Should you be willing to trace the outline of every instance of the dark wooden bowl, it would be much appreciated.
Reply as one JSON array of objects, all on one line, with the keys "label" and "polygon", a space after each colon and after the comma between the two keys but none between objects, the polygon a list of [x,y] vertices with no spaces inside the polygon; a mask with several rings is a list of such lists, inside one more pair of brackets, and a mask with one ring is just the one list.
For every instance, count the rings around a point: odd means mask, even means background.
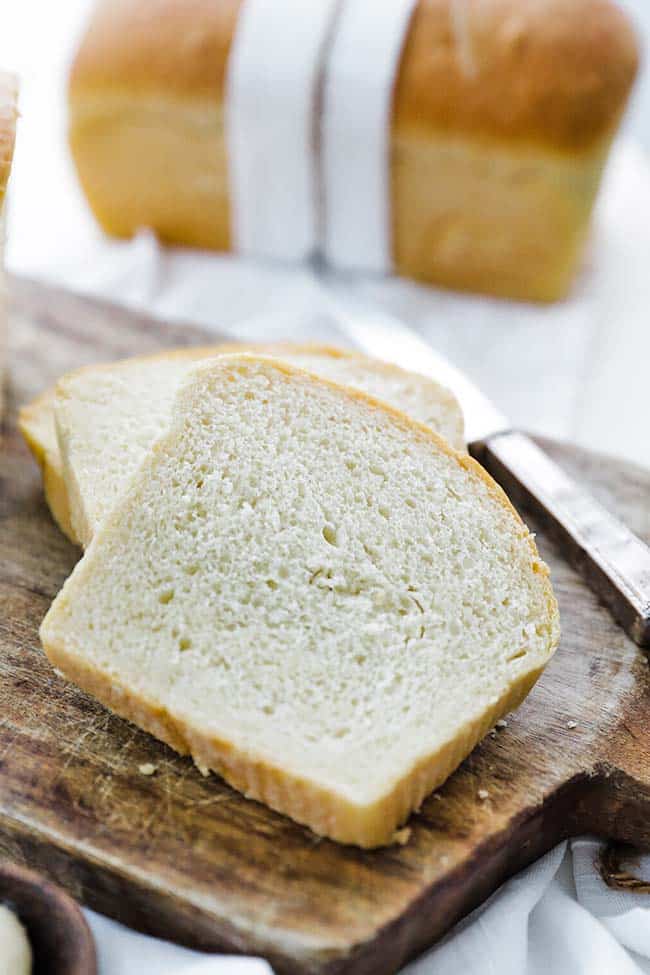
[{"label": "dark wooden bowl", "polygon": [[15,911],[27,931],[33,954],[33,975],[96,975],[97,971],[95,948],[91,932],[77,903],[62,890],[38,874],[7,861],[0,861],[0,901]]}]

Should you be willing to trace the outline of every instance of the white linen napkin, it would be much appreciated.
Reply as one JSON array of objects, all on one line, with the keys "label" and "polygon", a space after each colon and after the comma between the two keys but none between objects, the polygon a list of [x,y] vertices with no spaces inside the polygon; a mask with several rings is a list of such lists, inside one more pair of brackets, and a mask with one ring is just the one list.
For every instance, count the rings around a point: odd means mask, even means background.
[{"label": "white linen napkin", "polygon": [[[597,867],[601,843],[597,839],[586,837],[572,841],[573,869],[578,902],[611,933],[618,942],[645,958],[650,959],[650,894],[614,889],[606,885]],[[636,877],[650,883],[650,855],[641,855],[634,864],[630,864],[629,870]]]},{"label": "white linen napkin", "polygon": [[[403,969],[402,975],[583,975],[639,975],[650,972],[650,896],[612,890],[604,884],[596,867],[601,842],[592,838],[581,838],[555,848],[539,861],[503,885],[491,898],[452,930],[440,943]],[[85,911],[97,942],[101,975],[266,975],[270,975],[271,968],[263,960],[230,956],[207,956],[138,934],[91,911]],[[641,857],[641,875],[650,878],[650,857]]]},{"label": "white linen napkin", "polygon": [[529,917],[549,887],[563,859],[566,844],[561,844],[530,867],[504,884],[496,894],[459,924],[443,941],[403,970],[403,975],[491,975],[519,975],[527,970]]},{"label": "white linen napkin", "polygon": [[272,969],[264,960],[242,956],[223,955],[217,956],[204,954],[134,932],[122,925],[87,909],[85,913],[95,939],[98,957],[99,975],[272,975]]}]

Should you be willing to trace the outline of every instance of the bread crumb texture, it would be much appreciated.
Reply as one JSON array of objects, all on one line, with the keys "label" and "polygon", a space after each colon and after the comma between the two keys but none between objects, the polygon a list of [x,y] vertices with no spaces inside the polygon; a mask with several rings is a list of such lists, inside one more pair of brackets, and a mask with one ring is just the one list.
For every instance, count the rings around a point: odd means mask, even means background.
[{"label": "bread crumb texture", "polygon": [[[136,358],[109,366],[87,367],[64,377],[58,384],[53,403],[42,397],[23,413],[23,425],[30,442],[43,440],[43,407],[51,413],[53,405],[69,500],[73,533],[85,547],[142,462],[155,440],[169,427],[174,399],[179,387],[208,349],[187,349],[149,357]],[[441,434],[458,450],[464,447],[463,415],[456,398],[445,388],[431,379],[367,357],[321,346],[280,345],[259,346],[264,355],[274,355],[326,379],[345,384],[379,398]],[[220,350],[212,348],[210,359]]]},{"label": "bread crumb texture", "polygon": [[117,711],[221,775],[237,788],[333,839],[369,847],[392,842],[395,831],[504,713],[519,704],[552,654],[559,636],[558,613],[547,573],[527,530],[498,488],[471,459],[452,450],[428,429],[364,396],[272,359],[233,355],[199,365],[179,390],[170,431],[156,443],[126,492],[99,530],[42,624],[41,638],[52,663]]}]

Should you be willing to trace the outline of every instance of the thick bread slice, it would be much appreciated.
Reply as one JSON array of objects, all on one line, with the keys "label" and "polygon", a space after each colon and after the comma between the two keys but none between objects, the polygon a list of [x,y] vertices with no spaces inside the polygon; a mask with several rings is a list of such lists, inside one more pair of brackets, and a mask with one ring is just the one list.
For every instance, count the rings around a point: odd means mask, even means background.
[{"label": "thick bread slice", "polygon": [[[235,349],[231,346],[217,346],[209,348],[187,349],[79,370],[60,380],[56,394],[49,391],[21,412],[21,429],[42,467],[46,494],[55,518],[66,534],[87,546],[95,528],[119,496],[124,484],[139,465],[148,447],[167,426],[174,394],[183,378],[199,359]],[[463,416],[455,396],[436,382],[374,359],[325,346],[278,344],[242,347],[246,350],[281,356],[327,378],[356,387],[386,401],[445,436],[457,448],[463,447]],[[55,403],[61,452],[52,417]]]},{"label": "thick bread slice", "polygon": [[58,526],[71,541],[78,542],[72,527],[66,487],[63,472],[63,466],[58,444],[54,419],[55,387],[50,387],[28,404],[20,408],[18,419],[18,426],[33,456],[41,470],[45,498],[51,513]]},{"label": "thick bread slice", "polygon": [[223,356],[197,366],[180,390],[169,430],[153,446],[131,484],[101,526],[43,622],[40,635],[51,663],[110,707],[223,777],[234,787],[338,841],[372,847],[389,843],[397,826],[441,783],[502,714],[522,702],[559,641],[558,613],[547,571],[527,530],[500,489],[470,457],[454,451],[432,431],[381,403],[276,360],[244,356]]}]

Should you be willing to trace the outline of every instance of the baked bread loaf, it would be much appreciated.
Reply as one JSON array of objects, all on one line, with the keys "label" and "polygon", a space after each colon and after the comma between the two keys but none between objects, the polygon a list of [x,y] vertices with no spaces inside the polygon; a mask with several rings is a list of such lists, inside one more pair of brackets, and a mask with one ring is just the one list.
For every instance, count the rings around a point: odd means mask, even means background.
[{"label": "baked bread loaf", "polygon": [[[42,469],[46,498],[57,523],[72,540],[88,544],[96,526],[114,503],[129,477],[138,467],[151,443],[167,427],[174,395],[184,376],[201,358],[234,350],[255,350],[292,361],[320,375],[361,390],[383,400],[430,427],[459,449],[464,448],[462,412],[456,399],[445,387],[424,377],[362,355],[318,345],[277,344],[252,346],[219,346],[185,349],[104,365],[84,368],[63,378],[57,385],[20,411],[20,428]],[[56,408],[60,437],[56,435],[54,417]]]},{"label": "baked bread loaf", "polygon": [[16,78],[10,74],[0,71],[0,420],[3,413],[5,367],[7,343],[7,299],[4,267],[5,217],[4,200],[13,158],[17,113],[17,96],[18,90]]},{"label": "baked bread loaf", "polygon": [[202,770],[214,769],[238,790],[341,842],[373,847],[391,842],[396,829],[451,772],[502,714],[521,703],[550,657],[558,641],[558,614],[548,575],[533,540],[501,490],[471,458],[452,449],[432,431],[373,399],[275,360],[245,356],[223,356],[196,366],[179,392],[168,432],[154,445],[50,609],[40,631],[51,664],[113,709],[192,758]]},{"label": "baked bread loaf", "polygon": [[[553,300],[566,293],[579,260],[607,152],[637,71],[638,46],[627,17],[611,0],[436,0],[418,0],[408,33],[396,81],[390,134],[392,254],[396,272],[445,286],[533,300]],[[241,0],[139,0],[102,0],[95,11],[72,68],[69,93],[71,148],[82,185],[97,218],[109,233],[127,237],[143,226],[152,227],[163,241],[227,250],[232,242],[224,104],[227,62]]]}]

